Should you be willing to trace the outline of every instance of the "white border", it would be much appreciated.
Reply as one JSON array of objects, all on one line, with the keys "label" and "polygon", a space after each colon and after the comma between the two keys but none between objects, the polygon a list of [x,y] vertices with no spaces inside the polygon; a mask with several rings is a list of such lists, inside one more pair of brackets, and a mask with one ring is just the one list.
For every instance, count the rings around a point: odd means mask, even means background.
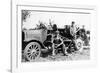
[{"label": "white border", "polygon": [[[79,67],[83,68],[92,67],[96,65],[96,44],[95,46],[96,40],[96,28],[95,30],[96,26],[96,8],[92,6],[86,6],[72,5],[68,5],[52,4],[39,4],[38,2],[38,4],[23,2],[13,2],[12,5],[12,67],[11,65],[12,69],[12,72],[15,73],[26,71],[34,71],[32,72],[39,71],[54,70],[58,69],[58,70],[62,69],[77,68],[81,68]],[[25,9],[32,10],[37,9],[37,8],[41,10],[55,10],[60,11],[58,10],[62,11],[65,10],[64,11],[68,10],[67,11],[77,12],[81,11],[83,12],[87,12],[91,13],[91,38],[92,36],[91,41],[92,39],[91,44],[92,44],[91,55],[91,59],[87,61],[88,60],[84,61],[71,61],[55,62],[46,62],[30,63],[32,64],[26,63],[21,63],[21,49],[20,51],[21,45],[21,36],[20,38],[21,33],[20,30],[21,32],[21,19],[18,18],[21,18],[20,11],[21,9]],[[50,7],[52,8],[38,7],[32,7],[32,5],[39,6],[45,6],[43,5],[48,6],[59,7],[61,8],[54,8]],[[75,9],[66,9],[67,6],[68,7],[77,8]],[[28,6],[22,6],[24,5],[30,5]],[[18,6],[18,5],[23,5],[19,7]],[[90,9],[91,10],[86,10],[86,9]],[[65,7],[64,10],[63,7],[64,7]],[[83,8],[83,10],[80,9]],[[18,50],[18,51],[16,50],[17,48]],[[17,36],[18,34],[18,38]],[[16,58],[17,57],[19,58]]]}]

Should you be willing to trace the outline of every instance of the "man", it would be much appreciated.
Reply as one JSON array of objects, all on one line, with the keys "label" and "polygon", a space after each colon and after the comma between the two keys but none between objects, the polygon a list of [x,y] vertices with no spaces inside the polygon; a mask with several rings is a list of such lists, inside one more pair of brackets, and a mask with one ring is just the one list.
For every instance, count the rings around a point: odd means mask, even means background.
[{"label": "man", "polygon": [[77,28],[74,21],[72,21],[70,28],[70,32],[73,37],[76,33]]}]

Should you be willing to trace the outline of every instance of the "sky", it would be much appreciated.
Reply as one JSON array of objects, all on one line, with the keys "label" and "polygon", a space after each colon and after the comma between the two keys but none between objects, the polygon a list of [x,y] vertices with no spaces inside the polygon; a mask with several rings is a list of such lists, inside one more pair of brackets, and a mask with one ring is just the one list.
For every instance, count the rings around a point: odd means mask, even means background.
[{"label": "sky", "polygon": [[50,20],[54,23],[57,24],[58,28],[64,28],[64,25],[70,25],[72,21],[75,21],[75,24],[79,26],[84,25],[85,25],[85,28],[89,30],[90,28],[89,27],[91,23],[91,15],[89,14],[84,14],[70,13],[64,13],[50,12],[37,12],[31,11],[30,14],[31,15],[27,17],[25,22],[23,22],[23,28],[29,29],[34,28],[35,28],[37,23],[38,25],[40,20],[42,22],[48,24],[49,24],[49,20]]}]

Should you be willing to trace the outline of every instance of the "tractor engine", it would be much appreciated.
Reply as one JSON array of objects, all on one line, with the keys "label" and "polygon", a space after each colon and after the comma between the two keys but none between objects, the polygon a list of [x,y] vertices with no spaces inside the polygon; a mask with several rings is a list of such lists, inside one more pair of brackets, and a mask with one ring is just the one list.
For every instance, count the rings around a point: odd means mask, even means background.
[{"label": "tractor engine", "polygon": [[49,50],[47,51],[52,50],[52,55],[54,55],[58,53],[58,50],[61,50],[63,47],[63,40],[61,34],[60,36],[60,31],[58,30],[56,25],[54,25],[53,30],[48,30],[48,35],[46,41],[45,40],[44,44],[47,48]]}]

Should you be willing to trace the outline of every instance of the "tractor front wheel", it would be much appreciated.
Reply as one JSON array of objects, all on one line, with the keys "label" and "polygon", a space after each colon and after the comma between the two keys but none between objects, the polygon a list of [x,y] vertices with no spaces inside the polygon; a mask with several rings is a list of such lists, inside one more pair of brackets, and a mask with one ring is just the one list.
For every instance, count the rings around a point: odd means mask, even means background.
[{"label": "tractor front wheel", "polygon": [[83,50],[83,41],[79,38],[75,40],[77,50],[80,52],[84,51]]}]

